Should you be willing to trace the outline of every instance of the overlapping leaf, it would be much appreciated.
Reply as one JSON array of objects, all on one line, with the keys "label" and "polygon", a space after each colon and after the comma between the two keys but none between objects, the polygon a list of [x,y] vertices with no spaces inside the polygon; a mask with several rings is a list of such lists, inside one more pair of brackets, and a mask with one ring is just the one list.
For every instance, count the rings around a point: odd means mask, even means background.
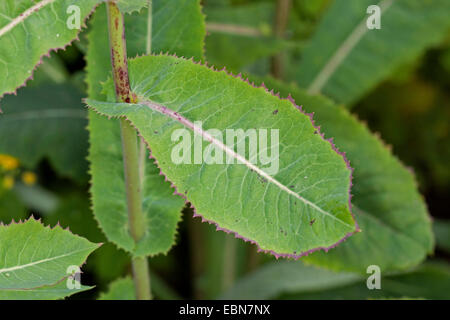
[{"label": "overlapping leaf", "polygon": [[87,113],[82,108],[81,100],[82,94],[74,86],[67,84],[62,85],[48,84],[33,88],[22,88],[18,96],[7,96],[2,101],[2,108],[3,112],[0,116],[0,153],[6,153],[17,157],[25,167],[34,168],[43,158],[47,158],[56,170],[62,175],[80,181],[86,181],[87,162],[85,160],[87,154],[88,144],[87,133],[85,129],[87,122],[86,117]]},{"label": "overlapping leaf", "polygon": [[[335,151],[330,143],[322,138],[308,116],[296,109],[292,102],[272,96],[262,88],[255,88],[241,80],[180,58],[162,55],[142,57],[129,61],[131,88],[138,97],[140,104],[111,103],[88,100],[88,104],[101,114],[114,117],[123,116],[129,119],[149,145],[163,172],[190,201],[204,218],[215,222],[221,228],[233,231],[242,237],[257,242],[262,249],[270,251],[278,255],[299,256],[312,250],[331,247],[357,230],[349,206],[350,171],[342,156]],[[279,170],[270,175],[267,163],[251,164],[248,150],[238,158],[234,144],[227,146],[204,131],[215,128],[225,137],[226,130],[273,129],[279,133],[279,142],[270,137],[272,145],[260,144],[259,151],[274,152],[278,149],[280,156],[273,160],[278,162]],[[212,143],[209,152],[230,156],[233,162],[220,164],[220,159],[213,164],[175,163],[171,157],[172,149],[176,144],[171,137],[176,129],[184,129],[191,134],[195,134]],[[203,129],[192,122],[202,121]],[[112,85],[111,80],[107,85],[111,93]],[[242,164],[236,163],[237,158]]]},{"label": "overlapping leaf", "polygon": [[[310,45],[304,52],[302,63],[298,66],[296,79],[302,87],[308,88],[310,93],[320,92],[332,98],[337,102],[351,104],[376,85],[390,75],[400,66],[418,57],[425,49],[442,41],[448,33],[450,26],[450,21],[448,17],[450,10],[450,2],[446,0],[425,1],[421,0],[386,0],[376,1],[366,0],[356,1],[336,0],[322,20]],[[368,7],[375,4],[381,9],[381,29],[368,29],[365,22],[369,16],[366,12]]]},{"label": "overlapping leaf", "polygon": [[[152,255],[168,251],[173,244],[177,225],[180,218],[183,205],[182,199],[174,195],[169,183],[164,181],[152,159],[146,162],[146,172],[143,194],[144,198],[143,207],[148,225],[146,234],[137,246],[129,233],[128,224],[119,121],[109,120],[89,112],[90,150],[89,160],[91,164],[92,184],[91,192],[95,217],[109,240],[136,255]],[[153,4],[153,15],[149,17],[147,8],[126,17],[126,32],[129,55],[144,54],[150,45],[156,50],[172,51],[185,56],[201,58],[205,31],[199,1],[191,1],[183,0],[169,1],[155,0]],[[96,99],[104,99],[100,82],[106,80],[111,71],[108,37],[105,33],[106,17],[104,8],[100,7],[93,20],[92,30],[89,35],[89,48],[87,57],[88,73],[89,97]],[[152,23],[152,34],[148,33],[148,23]]]},{"label": "overlapping leaf", "polygon": [[69,275],[67,270],[71,266],[80,266],[86,259],[88,255],[98,247],[98,244],[92,243],[85,239],[75,235],[57,226],[52,229],[48,227],[44,227],[41,223],[33,218],[31,218],[25,222],[17,224],[13,223],[9,225],[0,225],[0,290],[19,289],[28,289],[53,285],[65,278]]},{"label": "overlapping leaf", "polygon": [[317,96],[312,96],[294,86],[285,85],[272,79],[264,79],[265,84],[284,95],[290,94],[309,112],[314,112],[314,117],[327,137],[333,137],[335,145],[345,152],[354,170],[354,178],[352,192],[352,202],[357,221],[362,231],[327,253],[319,252],[305,258],[306,261],[336,270],[347,270],[364,273],[369,265],[378,265],[383,271],[403,269],[417,265],[433,248],[433,237],[430,220],[423,198],[419,193],[412,173],[402,165],[386,146],[361,123],[346,110],[335,105],[327,99]]},{"label": "overlapping leaf", "polygon": [[103,0],[42,0],[38,1],[26,0],[2,0],[0,4],[0,75],[0,98],[6,93],[15,92],[16,88],[23,85],[27,79],[31,78],[36,65],[40,63],[42,56],[52,49],[62,48],[76,38],[80,30],[69,28],[68,20],[78,18],[74,15],[79,8],[79,16],[81,25],[96,4]]}]

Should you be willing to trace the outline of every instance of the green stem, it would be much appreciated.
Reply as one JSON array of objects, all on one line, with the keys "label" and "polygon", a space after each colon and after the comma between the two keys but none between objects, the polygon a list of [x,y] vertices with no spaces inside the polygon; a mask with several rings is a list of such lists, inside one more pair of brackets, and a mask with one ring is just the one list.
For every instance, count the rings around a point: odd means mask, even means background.
[{"label": "green stem", "polygon": [[[130,233],[136,243],[141,239],[145,232],[145,219],[142,210],[141,179],[139,169],[139,153],[137,143],[137,135],[135,129],[124,119],[120,120],[122,140],[124,169],[129,225]],[[135,98],[130,89],[126,48],[124,24],[123,16],[114,1],[110,0],[107,5],[108,25],[113,76],[116,90],[116,99],[120,102],[134,102]],[[133,257],[132,261],[133,275],[137,299],[142,300],[146,300],[151,299],[150,284],[150,278],[147,257]]]},{"label": "green stem", "polygon": [[236,267],[237,243],[235,238],[231,235],[227,234],[225,238],[224,245],[223,277],[222,282],[222,291],[224,291],[231,287],[235,279]]},{"label": "green stem", "polygon": [[[290,5],[291,0],[277,0],[275,20],[274,29],[275,36],[281,40],[284,36],[289,15],[289,11]],[[284,53],[280,52],[272,57],[271,72],[274,77],[280,79],[283,77],[283,54]]]},{"label": "green stem", "polygon": [[[147,155],[147,147],[143,138],[141,138],[139,142],[139,171],[141,179],[141,187],[144,188],[145,167],[146,163]],[[147,31],[146,52],[147,55],[151,54],[152,42],[152,0],[148,0],[148,4],[147,27]]]}]

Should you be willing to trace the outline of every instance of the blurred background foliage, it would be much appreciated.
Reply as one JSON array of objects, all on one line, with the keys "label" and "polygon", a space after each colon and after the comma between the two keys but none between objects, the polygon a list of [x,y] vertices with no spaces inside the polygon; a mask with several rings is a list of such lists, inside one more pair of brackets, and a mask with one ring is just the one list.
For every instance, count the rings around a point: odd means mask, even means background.
[{"label": "blurred background foliage", "polygon": [[[345,97],[334,95],[334,88],[325,86],[323,93],[349,108],[388,144],[403,163],[414,171],[434,222],[437,247],[434,254],[418,267],[402,272],[383,274],[382,290],[367,290],[365,275],[343,272],[336,273],[299,262],[276,261],[270,256],[257,253],[254,247],[193,218],[191,210],[185,207],[176,245],[167,256],[157,256],[150,259],[153,292],[158,299],[198,298],[321,299],[415,298],[436,299],[450,299],[450,218],[447,203],[450,185],[450,98],[450,31],[448,26],[437,31],[429,26],[433,41],[420,43],[397,63],[388,65],[386,69],[353,98],[351,89]],[[86,50],[85,30],[75,44],[46,58],[27,87],[18,90],[18,95],[3,98],[0,120],[0,221],[6,223],[33,215],[52,225],[57,223],[94,242],[105,242],[103,246],[92,254],[83,268],[83,283],[97,285],[95,289],[75,296],[70,299],[95,298],[108,289],[112,281],[131,273],[128,254],[106,241],[90,211],[88,164],[86,158],[88,145],[86,111],[81,101],[85,94],[84,72],[85,62],[83,56]],[[345,18],[330,12],[366,5],[354,1],[326,0],[292,0],[280,23],[280,1],[262,0],[203,0],[202,4],[206,18],[208,34],[205,43],[206,62],[220,69],[224,67],[230,72],[262,76],[271,75],[290,83],[297,82],[301,85],[313,70],[303,64],[310,48],[319,45],[313,36],[321,33],[331,20]],[[129,279],[125,278],[113,285],[120,289],[127,286]],[[387,44],[405,35],[392,34]],[[358,81],[349,77],[357,88]],[[327,30],[332,38],[334,30]],[[409,16],[413,23],[417,17]]]}]

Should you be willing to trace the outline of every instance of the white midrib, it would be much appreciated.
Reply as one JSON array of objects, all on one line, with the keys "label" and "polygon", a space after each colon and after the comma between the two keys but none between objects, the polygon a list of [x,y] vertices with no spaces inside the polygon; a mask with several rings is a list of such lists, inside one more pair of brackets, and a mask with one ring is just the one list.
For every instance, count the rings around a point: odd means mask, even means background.
[{"label": "white midrib", "polygon": [[88,250],[88,249],[84,248],[86,249],[81,249],[77,250],[61,255],[36,261],[27,264],[6,268],[0,269],[0,273],[10,272],[23,269],[34,266],[39,264],[48,262],[66,257],[77,253],[80,252]]},{"label": "white midrib", "polygon": [[197,126],[192,122],[178,113],[166,107],[150,101],[140,101],[139,104],[143,104],[151,109],[160,113],[182,124],[186,127],[190,129],[196,134],[202,136],[202,138],[217,146],[227,154],[231,156],[247,166],[250,169],[258,173],[262,177],[268,181],[276,185],[277,187],[291,195],[323,214],[332,218],[349,227],[354,227],[339,219],[333,215],[319,207],[315,204],[296,193],[275,179],[264,171],[230,148],[221,141],[218,140],[200,127]]},{"label": "white midrib", "polygon": [[[334,73],[338,67],[345,59],[360,40],[364,36],[368,30],[366,23],[366,18],[364,18],[355,28],[349,35],[324,66],[316,76],[309,86],[307,90],[309,94],[316,94],[320,92]],[[378,3],[381,11],[381,14],[387,10],[392,4],[394,0],[383,0]]]},{"label": "white midrib", "polygon": [[23,21],[35,12],[39,10],[45,6],[55,1],[56,0],[42,0],[33,6],[29,8],[17,17],[11,20],[11,22],[6,25],[2,28],[0,30],[0,37],[1,37]]}]

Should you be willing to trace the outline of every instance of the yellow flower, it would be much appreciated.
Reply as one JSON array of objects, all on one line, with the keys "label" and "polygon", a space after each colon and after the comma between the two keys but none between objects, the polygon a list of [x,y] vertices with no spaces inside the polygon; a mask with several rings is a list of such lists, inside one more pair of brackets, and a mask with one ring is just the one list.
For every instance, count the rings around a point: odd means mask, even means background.
[{"label": "yellow flower", "polygon": [[3,186],[4,188],[9,190],[10,189],[14,186],[14,178],[11,176],[5,176],[3,180]]},{"label": "yellow flower", "polygon": [[22,181],[27,185],[34,185],[36,183],[37,179],[37,177],[35,173],[29,171],[25,171],[22,175]]},{"label": "yellow flower", "polygon": [[6,170],[12,170],[16,169],[19,165],[19,160],[9,155],[4,154],[0,154],[0,166],[4,168]]}]

